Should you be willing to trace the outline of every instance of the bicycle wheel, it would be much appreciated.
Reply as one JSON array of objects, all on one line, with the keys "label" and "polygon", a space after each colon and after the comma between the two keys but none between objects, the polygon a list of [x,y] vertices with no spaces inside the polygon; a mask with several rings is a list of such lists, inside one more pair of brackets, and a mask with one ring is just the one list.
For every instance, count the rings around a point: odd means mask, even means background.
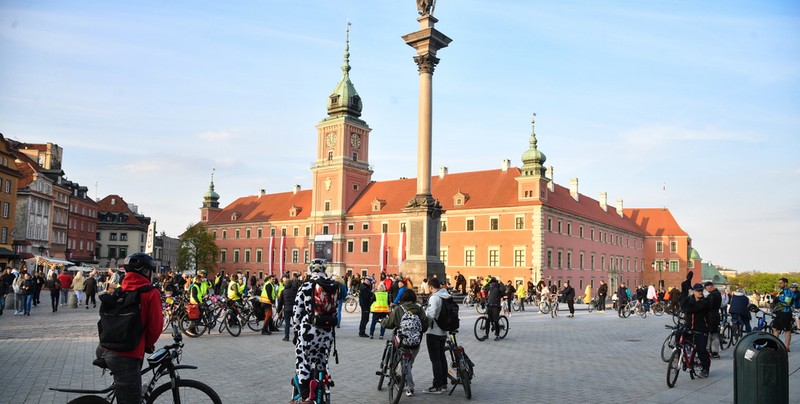
[{"label": "bicycle wheel", "polygon": [[663,341],[661,349],[661,358],[663,362],[669,362],[671,354],[674,349],[673,339],[673,335],[671,334]]},{"label": "bicycle wheel", "polygon": [[471,399],[471,383],[472,373],[469,365],[467,361],[466,357],[463,353],[458,356],[458,369],[459,383],[461,383],[464,389],[467,399]]},{"label": "bicycle wheel", "polygon": [[253,331],[260,331],[262,327],[261,324],[261,319],[257,317],[254,313],[250,313],[250,314],[247,318],[246,325]]},{"label": "bicycle wheel", "polygon": [[731,346],[732,338],[732,329],[729,323],[725,323],[721,328],[719,333],[720,343],[720,350],[724,350]]},{"label": "bicycle wheel", "polygon": [[380,365],[380,369],[377,373],[379,374],[379,379],[377,388],[379,391],[382,390],[384,380],[387,375],[389,371],[390,364],[392,357],[394,354],[394,350],[392,347],[391,343],[387,343],[386,347],[384,350],[381,363]]},{"label": "bicycle wheel", "polygon": [[509,321],[507,317],[505,316],[500,316],[499,321],[500,331],[499,336],[502,340],[503,339],[505,338],[509,330]]},{"label": "bicycle wheel", "polygon": [[462,304],[466,307],[470,307],[473,303],[473,299],[471,295],[468,295],[463,299]]},{"label": "bicycle wheel", "polygon": [[406,383],[406,376],[401,372],[397,373],[397,367],[401,366],[399,362],[393,365],[395,366],[391,366],[390,372],[389,385],[390,402],[393,404],[397,404],[402,396]]},{"label": "bicycle wheel", "polygon": [[539,309],[540,313],[545,314],[549,314],[550,310],[549,304],[547,302],[543,301],[539,303]]},{"label": "bicycle wheel", "polygon": [[206,332],[207,327],[204,323],[199,320],[191,320],[184,314],[179,321],[179,328],[181,332],[190,337],[195,338],[200,336]]},{"label": "bicycle wheel", "polygon": [[481,301],[481,302],[476,303],[475,307],[477,312],[482,315],[485,314],[487,309],[485,301]]},{"label": "bicycle wheel", "polygon": [[674,349],[668,363],[667,376],[666,381],[669,388],[674,387],[679,373],[681,369],[681,349]]},{"label": "bicycle wheel", "polygon": [[627,318],[630,317],[631,313],[632,310],[627,306],[626,306],[622,308],[621,314],[623,318]]},{"label": "bicycle wheel", "polygon": [[[165,383],[155,389],[147,401],[148,404],[161,403],[173,403],[177,402],[190,403],[207,403],[222,404],[220,397],[212,388],[207,385],[195,380],[185,379],[178,379]],[[176,387],[172,389],[172,382],[174,382]]]},{"label": "bicycle wheel", "polygon": [[108,404],[108,402],[105,398],[98,396],[82,396],[68,402],[67,404]]},{"label": "bicycle wheel", "polygon": [[520,303],[519,299],[514,299],[512,302],[512,307],[513,311],[520,311]]},{"label": "bicycle wheel", "polygon": [[241,324],[237,318],[229,319],[224,320],[228,332],[231,336],[236,337],[240,335],[242,328]]},{"label": "bicycle wheel", "polygon": [[642,318],[646,318],[647,316],[647,310],[645,310],[645,309],[641,307],[638,309],[638,313]]},{"label": "bicycle wheel", "polygon": [[663,305],[661,304],[657,304],[651,307],[654,315],[658,316],[662,316],[664,314],[665,310]]},{"label": "bicycle wheel", "polygon": [[554,303],[550,310],[551,318],[556,318],[558,315],[558,303]]},{"label": "bicycle wheel", "polygon": [[164,308],[162,311],[163,321],[162,333],[166,331],[169,328],[172,321],[172,315],[173,313],[171,309]]},{"label": "bicycle wheel", "polygon": [[478,341],[483,341],[487,339],[489,334],[488,324],[487,317],[482,316],[477,318],[474,327],[474,335]]},{"label": "bicycle wheel", "polygon": [[358,306],[358,302],[355,298],[351,298],[347,300],[346,299],[344,310],[349,313],[353,313],[357,310]]},{"label": "bicycle wheel", "polygon": [[587,309],[588,313],[591,313],[595,308],[596,303],[593,299],[587,306]]}]

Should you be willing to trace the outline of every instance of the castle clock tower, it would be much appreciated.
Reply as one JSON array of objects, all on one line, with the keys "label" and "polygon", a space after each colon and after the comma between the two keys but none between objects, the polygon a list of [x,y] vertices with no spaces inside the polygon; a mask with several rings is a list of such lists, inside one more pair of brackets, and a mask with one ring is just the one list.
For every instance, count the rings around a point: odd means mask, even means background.
[{"label": "castle clock tower", "polygon": [[[313,209],[311,214],[315,223],[315,234],[329,234],[341,237],[343,218],[347,210],[371,181],[372,171],[368,162],[369,138],[371,128],[361,119],[362,101],[349,78],[349,22],[348,24],[344,60],[342,67],[343,77],[329,97],[327,106],[328,116],[317,125],[317,157],[312,171]],[[334,263],[341,262],[342,255],[336,253],[339,243],[334,238]]]}]

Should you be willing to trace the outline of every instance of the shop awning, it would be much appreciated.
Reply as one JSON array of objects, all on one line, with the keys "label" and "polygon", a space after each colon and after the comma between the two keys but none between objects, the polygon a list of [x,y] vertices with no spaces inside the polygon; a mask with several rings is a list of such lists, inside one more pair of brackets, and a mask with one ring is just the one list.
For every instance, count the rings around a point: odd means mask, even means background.
[{"label": "shop awning", "polygon": [[0,248],[0,257],[9,257],[9,258],[13,257],[17,257],[20,255],[15,252],[11,250],[4,248]]}]

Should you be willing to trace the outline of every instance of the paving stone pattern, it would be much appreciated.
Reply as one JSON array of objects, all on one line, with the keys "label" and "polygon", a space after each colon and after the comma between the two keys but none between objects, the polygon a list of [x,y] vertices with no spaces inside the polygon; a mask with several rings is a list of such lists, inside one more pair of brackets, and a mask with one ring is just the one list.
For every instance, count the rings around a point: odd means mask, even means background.
[{"label": "paving stone pattern", "polygon": [[[660,358],[660,346],[667,334],[664,325],[672,322],[668,316],[620,319],[610,310],[605,313],[578,311],[575,318],[559,317],[554,319],[531,310],[511,315],[509,336],[503,341],[476,341],[472,329],[477,315],[472,308],[462,308],[461,327],[458,339],[476,365],[472,387],[474,403],[518,402],[525,403],[552,402],[608,402],[671,403],[700,398],[703,403],[733,403],[733,349],[723,350],[721,359],[713,361],[710,378],[690,380],[687,373],[681,373],[675,388],[669,389],[665,382],[667,365]],[[14,317],[12,309],[0,317],[0,403],[64,403],[77,396],[48,390],[53,386],[98,389],[106,387],[112,380],[91,365],[97,343],[96,330],[97,310],[62,308],[53,314],[47,304],[33,309],[31,317]],[[293,345],[281,340],[283,333],[262,336],[245,328],[239,337],[215,333],[197,338],[185,338],[182,363],[198,365],[200,369],[180,371],[181,377],[199,380],[213,387],[227,403],[285,403],[289,401],[291,379],[294,369]],[[335,384],[331,400],[340,403],[376,403],[388,401],[388,391],[378,392],[376,371],[385,340],[372,340],[356,337],[360,313],[345,315],[342,327],[336,331],[340,363],[330,365]],[[425,395],[420,391],[430,386],[433,377],[424,342],[413,370],[418,392],[414,398],[402,397],[402,403],[467,402],[460,387],[451,395]],[[791,397],[800,397],[800,358],[793,352],[789,355]],[[171,343],[170,335],[164,333],[159,345]],[[791,347],[800,350],[797,342]]]}]

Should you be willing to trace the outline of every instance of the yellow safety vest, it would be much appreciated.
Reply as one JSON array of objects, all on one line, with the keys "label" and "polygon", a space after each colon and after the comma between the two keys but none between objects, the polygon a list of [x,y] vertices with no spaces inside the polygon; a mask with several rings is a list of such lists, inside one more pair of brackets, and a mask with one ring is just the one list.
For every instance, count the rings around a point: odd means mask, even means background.
[{"label": "yellow safety vest", "polygon": [[196,301],[192,293],[192,289],[196,288],[198,291],[198,298],[202,300],[203,296],[202,289],[201,285],[194,283],[192,283],[189,289],[190,293],[189,292],[190,298],[190,303],[193,304],[199,304],[200,302]]},{"label": "yellow safety vest", "polygon": [[388,292],[375,292],[375,302],[371,303],[370,311],[374,313],[389,313],[388,296]]},{"label": "yellow safety vest", "polygon": [[[263,285],[259,301],[262,303],[269,304],[271,305],[273,301],[273,298],[275,287],[273,284],[268,282]],[[272,287],[270,288],[272,293],[268,293],[267,291],[267,287],[268,285]]]},{"label": "yellow safety vest", "polygon": [[227,296],[229,300],[232,300],[237,301],[241,299],[242,292],[238,283],[234,281],[231,281],[228,287],[228,291]]}]

